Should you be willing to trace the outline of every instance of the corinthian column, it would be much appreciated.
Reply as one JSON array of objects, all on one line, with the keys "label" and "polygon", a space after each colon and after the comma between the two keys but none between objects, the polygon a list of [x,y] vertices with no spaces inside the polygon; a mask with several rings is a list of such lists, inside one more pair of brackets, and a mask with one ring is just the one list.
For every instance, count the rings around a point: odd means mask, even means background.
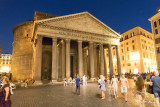
[{"label": "corinthian column", "polygon": [[66,62],[65,59],[65,54],[66,56],[65,51],[65,44],[63,40],[62,45],[62,79],[64,79],[66,77],[65,72],[66,67],[65,69],[66,66],[65,65]]},{"label": "corinthian column", "polygon": [[52,38],[52,80],[57,80],[57,38]]},{"label": "corinthian column", "polygon": [[103,44],[100,44],[100,64],[101,62],[100,66],[101,64],[100,71],[100,75],[103,75],[104,77],[104,57]]},{"label": "corinthian column", "polygon": [[93,42],[89,42],[89,48],[90,62],[90,68],[91,76],[91,80],[93,80],[95,75],[94,74],[94,55],[93,46]]},{"label": "corinthian column", "polygon": [[66,77],[69,78],[70,76],[70,39],[66,39]]},{"label": "corinthian column", "polygon": [[119,45],[117,45],[116,48],[117,61],[117,65],[118,75],[121,75],[121,67],[120,56],[119,49]]},{"label": "corinthian column", "polygon": [[109,57],[109,66],[110,76],[110,80],[113,75],[113,62],[112,49],[111,45],[109,43],[108,47]]},{"label": "corinthian column", "polygon": [[82,41],[78,41],[78,60],[79,58],[78,62],[79,60],[78,66],[79,64],[78,68],[79,66],[79,76],[82,77],[83,75],[83,66],[82,62],[83,62],[82,49]]},{"label": "corinthian column", "polygon": [[36,58],[35,71],[35,76],[36,84],[41,84],[41,75],[42,61],[42,38],[43,40],[42,36],[39,36],[38,34],[37,39],[36,52]]}]

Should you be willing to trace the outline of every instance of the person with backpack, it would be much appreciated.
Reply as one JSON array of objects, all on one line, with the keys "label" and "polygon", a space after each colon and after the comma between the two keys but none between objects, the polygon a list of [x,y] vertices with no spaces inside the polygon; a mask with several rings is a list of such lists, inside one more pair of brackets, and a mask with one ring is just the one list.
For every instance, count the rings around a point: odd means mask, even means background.
[{"label": "person with backpack", "polygon": [[160,72],[156,71],[154,73],[155,77],[154,75],[151,79],[150,86],[153,86],[153,91],[155,99],[157,106],[158,107],[160,107],[160,101],[159,103],[160,99],[160,80],[159,73]]}]

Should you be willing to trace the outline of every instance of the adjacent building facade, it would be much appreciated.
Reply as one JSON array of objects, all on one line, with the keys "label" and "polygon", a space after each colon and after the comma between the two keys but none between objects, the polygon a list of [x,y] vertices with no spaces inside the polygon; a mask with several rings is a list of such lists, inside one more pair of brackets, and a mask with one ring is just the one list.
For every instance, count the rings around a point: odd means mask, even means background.
[{"label": "adjacent building facade", "polygon": [[34,19],[35,20],[22,23],[14,27],[13,31],[14,35],[12,59],[12,70],[13,80],[32,78],[37,81],[48,80],[55,80],[60,81],[64,78],[74,77],[78,73],[81,77],[86,74],[92,81],[100,75],[107,75],[106,60],[105,56],[106,54],[106,49],[108,53],[108,59],[110,74],[112,77],[113,73],[113,63],[112,48],[115,47],[117,51],[117,70],[120,75],[121,71],[120,59],[119,50],[119,41],[121,36],[113,30],[93,16],[89,13],[85,12],[63,16],[57,16],[50,14],[39,12],[35,12]]},{"label": "adjacent building facade", "polygon": [[[153,35],[149,32],[140,27],[137,26],[121,34],[122,38],[120,40],[120,49],[121,65],[121,69],[123,73],[131,73],[135,74],[139,72],[141,73],[145,73],[150,72],[156,69],[157,66],[156,61],[155,51],[154,44]],[[116,54],[112,55],[115,56],[115,55]],[[116,66],[115,64],[114,66]]]},{"label": "adjacent building facade", "polygon": [[149,19],[150,23],[151,21],[152,32],[154,36],[155,46],[156,52],[157,66],[159,73],[160,71],[160,8],[158,9],[157,10],[157,14],[156,14],[150,18]]},{"label": "adjacent building facade", "polygon": [[11,65],[12,55],[10,54],[1,54],[0,61],[0,73],[5,73],[3,72],[10,73],[11,71]]}]

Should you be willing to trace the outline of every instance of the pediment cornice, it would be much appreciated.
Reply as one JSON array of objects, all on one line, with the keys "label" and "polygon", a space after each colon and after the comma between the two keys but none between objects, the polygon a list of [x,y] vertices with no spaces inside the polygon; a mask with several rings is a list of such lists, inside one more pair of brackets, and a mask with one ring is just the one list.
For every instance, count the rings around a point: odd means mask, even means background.
[{"label": "pediment cornice", "polygon": [[[117,36],[117,38],[120,38],[121,37],[120,34],[119,34],[106,25],[95,17],[89,13],[87,12],[83,12],[81,13],[73,14],[64,16],[56,17],[48,19],[41,20],[37,21],[35,21],[35,25],[36,24],[39,26],[40,25],[44,26],[46,23],[57,22],[63,20],[71,19],[74,18],[79,17],[83,17],[81,16],[87,17],[91,19],[102,27],[108,31],[112,32],[113,34]],[[55,28],[54,25],[53,27]],[[51,27],[50,25],[49,27]]]},{"label": "pediment cornice", "polygon": [[110,35],[99,34],[90,32],[83,31],[70,29],[60,27],[54,26],[45,25],[41,24],[38,24],[35,26],[39,27],[52,29],[61,30],[71,32],[82,34],[89,35],[99,36],[103,37],[110,38],[120,39],[120,37],[117,37]]}]

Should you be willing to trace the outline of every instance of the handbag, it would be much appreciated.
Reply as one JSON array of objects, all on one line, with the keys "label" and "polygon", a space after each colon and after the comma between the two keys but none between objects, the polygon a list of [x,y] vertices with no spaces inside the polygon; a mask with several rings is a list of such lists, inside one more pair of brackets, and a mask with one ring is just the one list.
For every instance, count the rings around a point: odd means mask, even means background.
[{"label": "handbag", "polygon": [[146,91],[151,94],[153,94],[153,86],[147,85],[147,90]]}]

